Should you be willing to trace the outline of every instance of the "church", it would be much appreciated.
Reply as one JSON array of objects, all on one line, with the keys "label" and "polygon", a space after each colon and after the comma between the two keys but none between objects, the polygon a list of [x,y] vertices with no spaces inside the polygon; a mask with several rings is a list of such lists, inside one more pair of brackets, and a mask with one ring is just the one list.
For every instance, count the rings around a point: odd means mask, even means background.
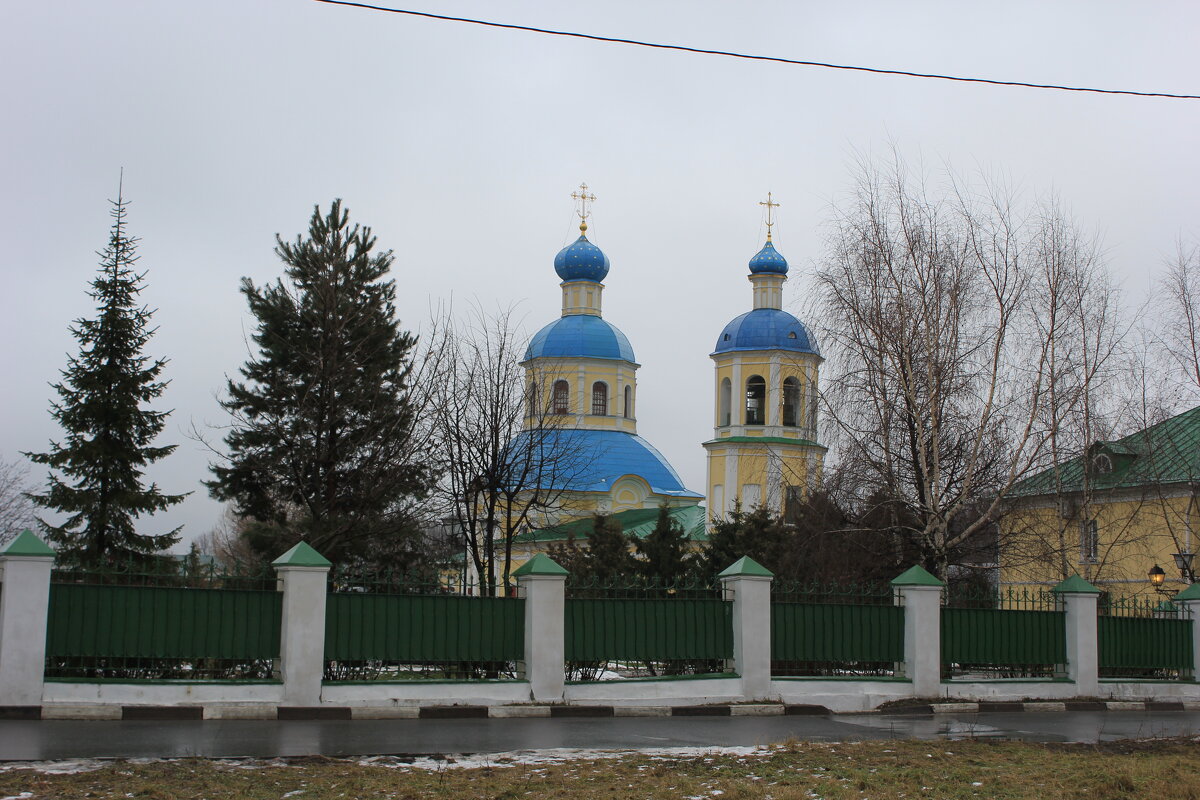
[{"label": "church", "polygon": [[559,491],[556,508],[541,515],[542,525],[515,537],[514,561],[523,561],[555,540],[585,537],[589,519],[597,513],[612,515],[631,536],[648,534],[659,507],[666,504],[691,538],[702,541],[706,528],[738,506],[748,509],[762,505],[782,514],[787,502],[799,499],[820,470],[825,449],[817,440],[817,389],[821,354],[807,326],[782,308],[788,263],[772,244],[773,211],[778,205],[767,195],[767,242],[749,261],[752,308],[723,326],[710,355],[714,363],[712,436],[702,443],[707,453],[707,484],[704,495],[685,487],[674,468],[637,429],[637,363],[632,344],[621,330],[602,316],[602,296],[610,269],[609,256],[587,238],[588,203],[595,199],[583,184],[572,196],[579,204],[580,237],[557,254],[553,262],[562,292],[561,316],[535,333],[523,356],[528,398],[523,437],[547,436],[546,426],[554,425],[553,439],[578,455],[554,480]]}]

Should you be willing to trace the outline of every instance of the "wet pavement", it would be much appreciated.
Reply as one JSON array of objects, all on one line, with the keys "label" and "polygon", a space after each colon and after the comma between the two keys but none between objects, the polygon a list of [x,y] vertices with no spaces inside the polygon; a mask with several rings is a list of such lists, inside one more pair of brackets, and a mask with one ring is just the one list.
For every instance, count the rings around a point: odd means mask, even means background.
[{"label": "wet pavement", "polygon": [[241,757],[472,754],[565,748],[608,750],[763,745],[794,739],[813,741],[849,741],[905,738],[928,739],[1010,739],[1051,742],[1090,742],[1197,735],[1200,731],[1200,712],[1095,712],[1010,713],[992,712],[916,716],[873,714],[814,716],[525,719],[222,721],[0,721],[0,760],[51,760],[75,758]]}]

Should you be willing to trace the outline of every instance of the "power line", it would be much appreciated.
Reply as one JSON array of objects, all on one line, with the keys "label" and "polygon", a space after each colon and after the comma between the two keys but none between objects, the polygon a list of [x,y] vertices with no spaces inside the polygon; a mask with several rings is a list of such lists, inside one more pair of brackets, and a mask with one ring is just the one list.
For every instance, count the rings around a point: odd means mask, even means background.
[{"label": "power line", "polygon": [[315,0],[318,2],[445,21],[463,23],[549,35],[708,55],[715,55],[741,59],[878,74],[969,83],[1075,92],[1188,100],[1199,100],[1200,95],[1095,88],[989,79],[829,63],[691,47],[549,29],[386,7],[347,0]]}]

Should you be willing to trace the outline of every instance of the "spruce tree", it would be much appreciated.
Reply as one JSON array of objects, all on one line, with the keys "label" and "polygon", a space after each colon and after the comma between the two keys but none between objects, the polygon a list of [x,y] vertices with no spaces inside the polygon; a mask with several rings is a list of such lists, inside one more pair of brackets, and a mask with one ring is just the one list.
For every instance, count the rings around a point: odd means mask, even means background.
[{"label": "spruce tree", "polygon": [[636,561],[630,552],[630,543],[619,522],[608,515],[598,514],[593,517],[593,530],[587,538],[587,547],[582,560],[582,577],[602,584],[632,577],[637,573]]},{"label": "spruce tree", "polygon": [[156,535],[137,533],[137,518],[160,511],[182,501],[186,495],[164,495],[156,484],[144,485],[145,468],[174,451],[175,445],[153,446],[170,412],[149,410],[142,405],[162,395],[167,382],[158,380],[167,360],[150,358],[142,353],[155,330],[149,327],[153,311],[138,303],[146,275],[135,271],[137,239],[126,233],[127,204],[120,191],[111,211],[113,223],[108,244],[99,254],[102,262],[88,294],[97,302],[97,318],[77,320],[70,330],[81,348],[78,356],[69,358],[60,382],[52,385],[60,399],[51,405],[51,414],[67,434],[62,442],[51,442],[49,453],[25,453],[32,461],[51,467],[45,494],[30,494],[35,506],[68,515],[60,526],[41,521],[50,542],[57,550],[60,563],[92,568],[107,563],[146,562],[178,541],[180,528]]},{"label": "spruce tree", "polygon": [[688,555],[688,541],[686,531],[671,515],[671,508],[665,503],[659,506],[655,527],[647,536],[635,542],[636,550],[643,560],[638,564],[642,573],[649,581],[668,583],[683,579],[691,569],[691,559]]},{"label": "spruce tree", "polygon": [[243,380],[229,380],[223,408],[231,414],[227,461],[210,466],[215,477],[206,484],[214,497],[232,502],[247,531],[246,539],[262,556],[273,557],[301,539],[334,561],[389,562],[410,549],[400,542],[414,532],[408,505],[425,494],[431,481],[427,462],[413,447],[414,406],[408,383],[415,337],[401,330],[394,314],[395,282],[387,277],[394,257],[391,251],[372,253],[376,241],[369,228],[350,224],[348,213],[336,199],[326,214],[315,206],[307,236],[290,243],[277,236],[276,253],[283,262],[285,278],[259,288],[246,277],[240,287],[258,324],[252,337],[259,353],[239,369]]}]

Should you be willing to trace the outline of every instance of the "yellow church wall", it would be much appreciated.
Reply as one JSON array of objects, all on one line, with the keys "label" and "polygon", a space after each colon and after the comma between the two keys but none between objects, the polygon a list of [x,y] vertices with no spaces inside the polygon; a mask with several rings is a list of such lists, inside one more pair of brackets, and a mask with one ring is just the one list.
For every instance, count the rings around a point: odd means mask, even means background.
[{"label": "yellow church wall", "polygon": [[[1082,508],[1072,510],[1065,519],[1057,502],[1046,501],[1013,509],[1002,522],[1000,557],[1001,585],[1045,589],[1076,573],[1113,596],[1157,597],[1148,580],[1148,571],[1157,563],[1168,576],[1164,588],[1174,593],[1186,588],[1171,554],[1181,549],[1195,550],[1195,540],[1189,535],[1190,521],[1195,515],[1194,501],[1189,495],[1167,496],[1146,494],[1094,500]],[[1085,546],[1085,532],[1094,520],[1096,545],[1093,559]]]}]

